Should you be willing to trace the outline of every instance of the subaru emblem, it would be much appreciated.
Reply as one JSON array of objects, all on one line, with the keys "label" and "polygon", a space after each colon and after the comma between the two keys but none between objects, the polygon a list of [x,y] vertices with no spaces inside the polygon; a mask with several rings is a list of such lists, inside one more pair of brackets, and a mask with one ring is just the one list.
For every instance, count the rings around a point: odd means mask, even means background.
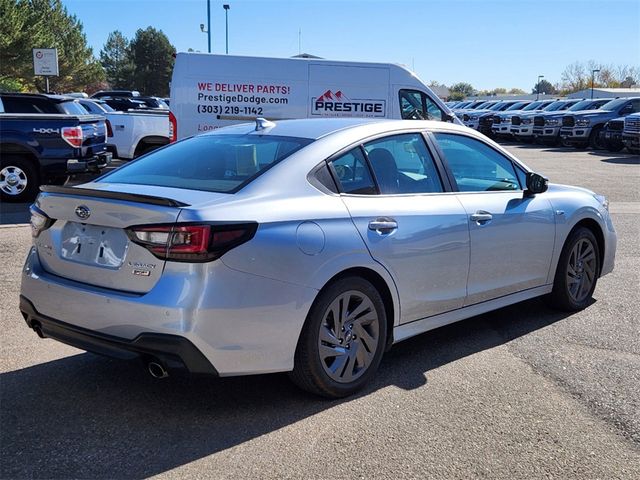
[{"label": "subaru emblem", "polygon": [[87,206],[81,205],[77,207],[76,206],[75,213],[79,218],[84,220],[88,218],[91,214],[90,210]]}]

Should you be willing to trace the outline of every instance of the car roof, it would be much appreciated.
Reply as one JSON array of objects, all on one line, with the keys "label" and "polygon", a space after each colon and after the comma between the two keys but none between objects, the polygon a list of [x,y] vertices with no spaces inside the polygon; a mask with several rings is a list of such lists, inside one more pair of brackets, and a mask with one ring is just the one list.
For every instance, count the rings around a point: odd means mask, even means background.
[{"label": "car roof", "polygon": [[63,95],[47,94],[21,93],[4,93],[4,92],[0,94],[4,97],[10,97],[42,99],[48,99],[54,102],[59,103],[69,101],[74,101],[79,99],[77,98]]},{"label": "car roof", "polygon": [[316,140],[334,133],[341,131],[362,129],[363,130],[370,130],[372,134],[388,131],[413,128],[434,129],[440,129],[469,132],[468,128],[441,121],[417,120],[400,120],[353,118],[317,118],[313,119],[282,120],[273,122],[273,126],[256,131],[256,123],[247,123],[234,125],[206,133],[200,136],[211,136],[223,134],[245,135],[249,134],[262,135],[266,134],[277,136],[304,138]]}]

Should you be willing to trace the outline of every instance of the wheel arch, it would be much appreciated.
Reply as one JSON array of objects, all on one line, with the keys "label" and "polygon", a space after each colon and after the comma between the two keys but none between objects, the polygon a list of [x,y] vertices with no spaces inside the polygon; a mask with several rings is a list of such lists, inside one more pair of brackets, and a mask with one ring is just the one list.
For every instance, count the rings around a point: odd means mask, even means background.
[{"label": "wheel arch", "polygon": [[599,258],[599,265],[598,278],[602,270],[603,263],[605,258],[605,249],[606,247],[604,233],[602,228],[599,223],[595,220],[591,218],[583,218],[576,223],[571,229],[567,238],[577,229],[582,227],[586,228],[591,231],[594,235],[598,244]]},{"label": "wheel arch", "polygon": [[380,294],[384,303],[387,326],[386,348],[389,349],[393,343],[393,330],[399,318],[399,301],[397,298],[397,292],[395,292],[395,286],[390,286],[387,280],[378,272],[368,267],[350,267],[332,276],[317,293],[316,299],[333,283],[343,278],[350,276],[358,276],[370,282]]},{"label": "wheel arch", "polygon": [[169,138],[161,136],[155,135],[149,135],[151,136],[146,136],[139,139],[134,149],[134,158],[140,155],[143,150],[147,147],[152,145],[163,146],[169,144],[170,142]]}]

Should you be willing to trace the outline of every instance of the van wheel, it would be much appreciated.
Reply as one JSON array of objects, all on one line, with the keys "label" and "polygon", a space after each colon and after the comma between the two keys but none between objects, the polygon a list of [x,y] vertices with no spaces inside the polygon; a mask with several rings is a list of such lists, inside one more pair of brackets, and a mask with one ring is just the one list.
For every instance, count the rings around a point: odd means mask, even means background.
[{"label": "van wheel", "polygon": [[588,228],[580,227],[571,232],[565,243],[557,266],[553,289],[549,297],[550,303],[553,307],[566,311],[575,311],[584,309],[589,305],[592,295],[595,289],[600,269],[600,260],[598,243],[593,233]]},{"label": "van wheel", "polygon": [[0,193],[3,201],[14,202],[25,202],[33,200],[38,193],[39,179],[37,171],[33,164],[28,158],[18,155],[5,155],[0,160]]},{"label": "van wheel", "polygon": [[363,278],[351,276],[338,280],[320,293],[309,313],[296,349],[294,369],[290,374],[291,380],[301,388],[312,393],[329,398],[338,398],[350,395],[362,388],[375,374],[383,355],[386,338],[387,322],[382,298],[374,286]]}]

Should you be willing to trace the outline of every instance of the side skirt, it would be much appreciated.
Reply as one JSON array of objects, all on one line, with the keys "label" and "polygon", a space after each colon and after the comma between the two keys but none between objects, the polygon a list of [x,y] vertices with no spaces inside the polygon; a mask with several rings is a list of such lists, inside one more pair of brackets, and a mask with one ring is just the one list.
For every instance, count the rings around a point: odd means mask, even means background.
[{"label": "side skirt", "polygon": [[408,323],[399,325],[394,328],[394,344],[428,331],[462,320],[533,298],[550,293],[554,285],[550,284],[519,292],[456,310],[440,314]]}]

